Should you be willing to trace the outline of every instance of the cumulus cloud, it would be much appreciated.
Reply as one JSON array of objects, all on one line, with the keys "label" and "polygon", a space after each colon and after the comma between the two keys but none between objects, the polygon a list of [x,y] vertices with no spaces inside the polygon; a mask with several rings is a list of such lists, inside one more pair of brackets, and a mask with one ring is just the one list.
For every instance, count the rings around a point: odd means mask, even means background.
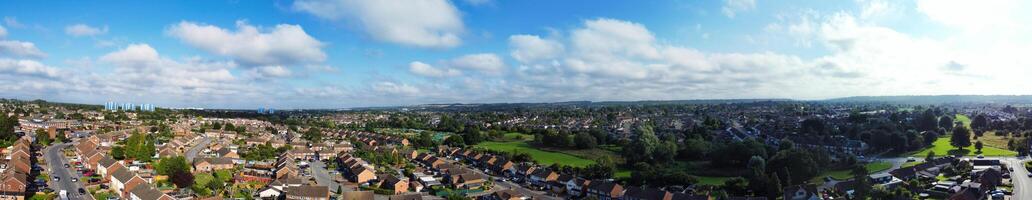
[{"label": "cumulus cloud", "polygon": [[509,37],[509,45],[511,49],[511,56],[517,61],[525,63],[553,59],[561,55],[564,49],[563,45],[557,41],[545,39],[535,35],[514,35]]},{"label": "cumulus cloud", "polygon": [[1020,17],[1015,16],[1015,12],[1025,12],[1020,8],[1027,8],[1027,6],[1020,6],[1023,2],[1015,0],[970,1],[957,0],[917,0],[917,10],[926,15],[933,20],[948,25],[969,30],[977,30],[992,27],[1012,27],[1018,23],[1014,21]]},{"label": "cumulus cloud", "polygon": [[247,24],[245,21],[236,21],[236,31],[224,29],[216,26],[184,21],[172,26],[167,30],[168,34],[179,39],[183,42],[194,47],[214,54],[231,57],[247,65],[285,65],[322,62],[326,59],[326,55],[321,48],[325,45],[309,35],[298,25],[280,24],[267,30]]},{"label": "cumulus cloud", "polygon": [[8,34],[6,29],[2,26],[0,26],[0,38],[6,37],[7,33]]},{"label": "cumulus cloud", "polygon": [[300,0],[294,2],[293,9],[311,14],[329,20],[346,20],[358,24],[369,36],[379,40],[408,46],[428,48],[448,48],[457,46],[462,43],[460,36],[464,31],[464,26],[457,8],[449,0],[393,1],[332,0]]},{"label": "cumulus cloud", "polygon": [[502,72],[505,68],[505,64],[502,59],[498,56],[494,54],[488,53],[482,53],[480,54],[475,54],[465,55],[451,60],[450,65],[457,68],[473,70],[484,72],[490,74],[498,74]]},{"label": "cumulus cloud", "polygon": [[756,5],[755,0],[725,0],[725,4],[720,11],[726,16],[730,18],[734,18],[738,12],[746,11],[750,10],[755,9]]},{"label": "cumulus cloud", "polygon": [[0,56],[5,56],[21,58],[43,58],[47,56],[47,54],[43,52],[34,45],[36,44],[29,42],[6,40],[2,40],[0,43]]},{"label": "cumulus cloud", "polygon": [[409,71],[414,74],[427,77],[433,77],[437,78],[446,77],[451,77],[461,75],[461,71],[449,68],[438,68],[422,62],[414,61],[409,64]]},{"label": "cumulus cloud", "polygon": [[43,64],[37,61],[31,60],[20,60],[4,58],[0,58],[0,74],[14,74],[18,75],[31,76],[51,78],[55,78],[59,76],[60,71],[56,68],[49,66]]},{"label": "cumulus cloud", "polygon": [[376,92],[383,93],[388,95],[409,96],[416,95],[420,93],[420,89],[414,86],[407,84],[388,81],[381,81],[383,82],[378,82],[371,85],[372,90]]},{"label": "cumulus cloud", "polygon": [[125,48],[102,56],[99,61],[111,64],[115,67],[111,81],[117,83],[114,87],[123,92],[134,92],[142,90],[149,92],[159,91],[167,95],[188,95],[192,96],[205,95],[221,96],[251,89],[238,81],[238,79],[229,71],[237,65],[232,62],[226,62],[210,61],[194,58],[181,61],[173,60],[161,57],[156,50],[147,44],[132,44]]},{"label": "cumulus cloud", "polygon": [[262,66],[254,68],[247,72],[247,75],[253,78],[259,79],[278,78],[290,77],[294,74],[291,70],[285,67],[281,66]]},{"label": "cumulus cloud", "polygon": [[94,27],[84,24],[76,24],[65,27],[65,34],[76,37],[89,36],[94,36],[106,34],[108,31],[108,27],[106,26],[100,28]]}]

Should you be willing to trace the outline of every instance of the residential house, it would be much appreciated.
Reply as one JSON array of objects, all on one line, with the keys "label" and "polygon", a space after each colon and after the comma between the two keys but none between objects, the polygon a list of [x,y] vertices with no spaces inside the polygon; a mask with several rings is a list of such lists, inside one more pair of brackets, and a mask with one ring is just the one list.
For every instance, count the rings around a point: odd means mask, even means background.
[{"label": "residential house", "polygon": [[284,190],[285,200],[330,200],[330,189],[326,186],[309,186],[305,185],[307,186],[288,187]]},{"label": "residential house", "polygon": [[587,197],[593,197],[599,200],[619,200],[623,198],[624,194],[624,190],[623,186],[613,182],[603,181],[593,181],[588,185],[587,190]]},{"label": "residential house", "polygon": [[624,193],[623,200],[672,200],[673,194],[669,192],[653,188],[631,186],[626,189]]},{"label": "residential house", "polygon": [[175,198],[156,189],[154,187],[146,184],[135,187],[130,193],[130,199],[133,200],[175,200]]},{"label": "residential house", "polygon": [[790,186],[783,189],[784,200],[819,200],[821,199],[819,195],[816,187],[812,185],[797,185],[793,186]]}]

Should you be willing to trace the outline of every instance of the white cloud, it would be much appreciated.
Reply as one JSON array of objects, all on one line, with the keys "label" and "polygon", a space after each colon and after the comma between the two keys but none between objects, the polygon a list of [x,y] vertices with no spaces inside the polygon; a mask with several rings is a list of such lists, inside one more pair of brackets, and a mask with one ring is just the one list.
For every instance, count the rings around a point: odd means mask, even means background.
[{"label": "white cloud", "polygon": [[322,50],[323,43],[310,36],[298,25],[279,24],[269,30],[263,30],[258,27],[252,26],[243,21],[236,21],[237,30],[233,31],[210,25],[199,24],[192,22],[183,21],[169,28],[169,34],[192,46],[214,54],[231,57],[249,65],[283,65],[324,62],[326,55]]},{"label": "white cloud", "polygon": [[4,19],[4,23],[8,26],[14,28],[24,28],[25,26],[25,25],[20,23],[16,18],[8,16],[5,16]]},{"label": "white cloud", "polygon": [[2,26],[0,26],[0,38],[6,37],[7,33],[8,34],[6,29]]},{"label": "white cloud", "polygon": [[219,96],[250,88],[241,83],[229,70],[237,66],[231,62],[213,62],[195,58],[179,61],[163,58],[153,48],[146,44],[132,44],[125,48],[102,56],[100,61],[112,64],[115,68],[109,81],[117,83],[122,89],[131,91],[144,90],[148,92],[162,92],[166,95],[187,94],[192,96],[201,95],[215,95]]},{"label": "white cloud", "polygon": [[438,68],[422,62],[414,61],[409,64],[409,72],[422,76],[438,78],[445,77],[451,77],[461,75],[461,71],[456,70],[451,68]]},{"label": "white cloud", "polygon": [[300,0],[294,2],[293,8],[325,19],[336,20],[346,19],[358,24],[371,37],[383,41],[409,46],[428,48],[448,48],[460,45],[462,41],[460,36],[464,31],[464,26],[457,8],[449,0],[394,1],[331,0]]},{"label": "white cloud", "polygon": [[484,72],[490,74],[500,74],[503,70],[504,72],[505,64],[502,59],[498,56],[494,54],[488,53],[483,53],[479,54],[472,54],[459,57],[451,60],[450,65],[457,68],[467,69],[479,71]]},{"label": "white cloud", "polygon": [[372,84],[372,90],[376,92],[383,93],[388,95],[409,96],[416,95],[420,93],[420,89],[414,86],[408,84],[386,81],[382,81],[384,82],[379,82]]},{"label": "white cloud", "polygon": [[293,71],[285,67],[281,66],[262,66],[253,68],[246,72],[246,76],[256,79],[284,78],[294,75]]},{"label": "white cloud", "polygon": [[1015,12],[1025,12],[1023,8],[1027,8],[1027,6],[1020,6],[1023,2],[1015,0],[998,0],[976,1],[952,0],[917,0],[917,10],[934,20],[944,24],[969,30],[984,30],[987,28],[1007,28],[1019,26],[1013,19],[1019,19]]},{"label": "white cloud", "polygon": [[37,61],[29,60],[19,60],[4,58],[0,58],[0,74],[12,74],[43,77],[50,78],[55,78],[59,76],[60,72],[57,68],[47,66]]},{"label": "white cloud", "polygon": [[106,26],[100,28],[94,27],[84,24],[76,24],[74,25],[70,25],[65,28],[65,33],[71,36],[77,37],[88,36],[94,36],[106,34],[108,31],[108,27]]},{"label": "white cloud", "polygon": [[755,9],[756,5],[755,0],[725,0],[725,4],[722,8],[722,13],[726,16],[730,18],[734,18],[738,12],[746,11],[750,10]]},{"label": "white cloud", "polygon": [[543,39],[541,37],[533,35],[514,35],[509,37],[509,44],[511,52],[511,56],[516,60],[524,63],[535,62],[544,60],[553,59],[561,55],[564,50],[563,44],[553,40]]},{"label": "white cloud", "polygon": [[29,42],[16,41],[6,40],[2,40],[0,43],[0,56],[6,56],[22,58],[43,58],[48,55],[39,49],[33,43]]}]

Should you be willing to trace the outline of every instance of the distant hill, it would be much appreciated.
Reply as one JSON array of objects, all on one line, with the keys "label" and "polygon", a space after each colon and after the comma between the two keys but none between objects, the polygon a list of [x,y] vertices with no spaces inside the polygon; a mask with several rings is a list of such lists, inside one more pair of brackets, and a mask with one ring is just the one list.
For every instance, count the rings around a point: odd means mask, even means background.
[{"label": "distant hill", "polygon": [[1032,104],[1032,95],[926,95],[922,96],[862,96],[839,98],[824,100],[820,102],[847,103],[884,103],[907,104],[939,104],[962,103],[988,103],[1011,104]]}]

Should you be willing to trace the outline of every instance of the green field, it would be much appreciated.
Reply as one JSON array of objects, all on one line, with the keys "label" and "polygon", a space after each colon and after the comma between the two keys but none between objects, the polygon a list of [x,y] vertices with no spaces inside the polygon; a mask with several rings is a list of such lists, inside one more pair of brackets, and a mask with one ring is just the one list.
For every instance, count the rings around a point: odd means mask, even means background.
[{"label": "green field", "polygon": [[[853,178],[850,168],[845,170],[827,171],[816,177],[811,180],[811,182],[820,183],[824,183],[824,177],[832,176],[832,179],[841,181],[846,180]],[[889,162],[882,161],[876,162],[865,164],[865,168],[867,169],[869,173],[875,173],[890,169],[893,165]]]},{"label": "green field", "polygon": [[907,162],[903,164],[902,164],[900,168],[904,168],[918,165],[924,163],[923,161],[914,161],[912,162]]},{"label": "green field", "polygon": [[497,142],[487,142],[482,142],[474,146],[496,151],[507,152],[513,152],[528,153],[537,163],[544,165],[550,165],[556,163],[569,166],[582,167],[590,165],[594,163],[594,161],[565,153],[540,150],[531,146],[525,141]]},{"label": "green field", "polygon": [[[953,155],[970,156],[979,155],[975,151],[974,145],[972,145],[963,149],[958,149],[950,144],[950,137],[940,137],[933,143],[931,147],[928,147],[914,153],[910,154],[910,156],[919,157],[924,157],[930,152],[935,152],[935,154],[940,156],[945,155]],[[1016,156],[1017,152],[997,148],[986,145],[982,150],[981,154],[985,156]]]},{"label": "green field", "polygon": [[727,180],[732,178],[734,177],[718,177],[702,176],[698,176],[699,184],[704,185],[720,186],[724,184]]},{"label": "green field", "polygon": [[965,126],[970,128],[971,120],[968,116],[961,114],[956,114],[955,117],[954,121],[958,121],[965,125]]}]

